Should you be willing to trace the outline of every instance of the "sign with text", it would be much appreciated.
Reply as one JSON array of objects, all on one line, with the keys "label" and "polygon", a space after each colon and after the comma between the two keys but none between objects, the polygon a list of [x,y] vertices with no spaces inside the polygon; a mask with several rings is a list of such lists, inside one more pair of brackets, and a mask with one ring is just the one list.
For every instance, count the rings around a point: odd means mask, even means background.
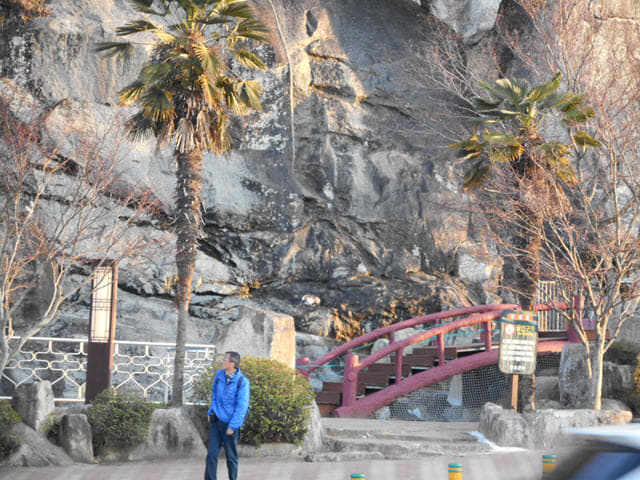
[{"label": "sign with text", "polygon": [[535,312],[527,311],[505,311],[500,318],[500,338],[499,361],[499,368],[501,372],[509,374],[517,374],[532,375],[535,371],[538,336],[537,331],[537,316]]}]

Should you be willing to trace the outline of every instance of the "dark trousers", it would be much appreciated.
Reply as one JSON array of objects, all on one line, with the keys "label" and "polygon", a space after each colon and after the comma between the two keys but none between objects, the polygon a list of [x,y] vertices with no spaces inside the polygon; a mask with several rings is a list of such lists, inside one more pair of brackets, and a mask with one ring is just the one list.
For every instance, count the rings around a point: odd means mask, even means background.
[{"label": "dark trousers", "polygon": [[215,419],[211,423],[210,427],[208,453],[206,459],[205,480],[217,480],[217,470],[218,458],[222,446],[224,446],[229,478],[229,480],[236,480],[238,468],[238,455],[237,448],[239,437],[239,430],[234,431],[233,435],[227,435],[228,424]]}]

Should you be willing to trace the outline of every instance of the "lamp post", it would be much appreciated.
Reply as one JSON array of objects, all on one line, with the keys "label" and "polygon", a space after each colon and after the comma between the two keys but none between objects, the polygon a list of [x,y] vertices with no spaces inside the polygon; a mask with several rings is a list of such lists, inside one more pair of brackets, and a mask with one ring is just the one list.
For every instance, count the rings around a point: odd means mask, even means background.
[{"label": "lamp post", "polygon": [[110,262],[95,268],[92,280],[91,304],[89,330],[85,402],[90,403],[99,393],[111,387],[111,373],[113,362],[114,342],[116,322],[117,282],[117,266],[115,262]]}]

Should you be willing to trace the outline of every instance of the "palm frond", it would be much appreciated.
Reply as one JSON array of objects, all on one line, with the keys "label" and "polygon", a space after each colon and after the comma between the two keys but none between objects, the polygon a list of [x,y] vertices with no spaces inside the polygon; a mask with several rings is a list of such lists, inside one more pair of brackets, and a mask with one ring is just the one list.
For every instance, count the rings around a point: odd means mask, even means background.
[{"label": "palm frond", "polygon": [[538,102],[547,97],[555,93],[561,84],[562,76],[560,72],[557,72],[551,80],[540,85],[534,88],[525,98],[526,101],[531,102]]},{"label": "palm frond", "polygon": [[468,192],[466,191],[472,190],[480,186],[484,182],[488,175],[491,169],[491,164],[483,160],[481,160],[475,164],[472,168],[465,173],[463,185],[463,192]]},{"label": "palm frond", "polygon": [[202,91],[205,99],[209,108],[216,111],[223,100],[220,89],[211,83],[208,76],[203,74],[199,79],[201,86]]},{"label": "palm frond", "polygon": [[131,58],[136,48],[129,42],[102,42],[96,44],[95,51],[103,54],[103,56],[107,58],[112,57],[116,57],[116,60],[122,62],[126,66],[128,66]]},{"label": "palm frond", "polygon": [[482,114],[491,114],[499,107],[500,103],[498,102],[492,102],[477,96],[470,98],[476,112]]},{"label": "palm frond", "polygon": [[132,141],[137,142],[147,140],[155,135],[153,122],[143,114],[145,112],[139,111],[126,120],[125,124],[125,128],[127,135]]},{"label": "palm frond", "polygon": [[202,70],[213,78],[217,77],[220,73],[221,69],[223,65],[215,50],[209,46],[203,43],[197,43],[193,45],[193,50],[198,59],[199,59],[202,66]]},{"label": "palm frond", "polygon": [[173,102],[173,94],[170,92],[156,86],[151,86],[141,95],[140,100],[141,106],[145,112],[145,114],[155,122],[166,122],[174,118],[175,114],[175,108]]},{"label": "palm frond", "polygon": [[517,101],[523,97],[524,90],[522,85],[518,82],[514,80],[507,78],[502,78],[494,81],[494,91],[498,93],[498,97],[505,100],[508,100],[514,103],[519,102]]},{"label": "palm frond", "polygon": [[163,80],[172,77],[173,71],[174,70],[171,64],[163,61],[159,63],[150,63],[143,67],[137,80],[147,85],[159,84]]},{"label": "palm frond", "polygon": [[486,131],[482,135],[482,139],[486,142],[490,144],[496,145],[514,145],[521,146],[519,139],[515,136],[511,134],[502,133],[498,132]]},{"label": "palm frond", "polygon": [[176,144],[176,148],[182,153],[188,152],[193,150],[195,146],[195,134],[193,125],[187,118],[180,118],[177,123],[177,125],[173,135]]},{"label": "palm frond", "polygon": [[125,87],[119,91],[119,96],[120,100],[123,105],[130,105],[138,101],[141,95],[144,91],[147,85],[139,79]]},{"label": "palm frond", "polygon": [[223,113],[219,113],[210,123],[210,137],[212,140],[210,147],[212,149],[217,153],[221,153],[229,149],[231,145],[231,138],[227,128],[227,116]]},{"label": "palm frond", "polygon": [[241,81],[237,82],[236,87],[240,101],[251,109],[262,110],[261,102],[260,99],[263,93],[263,87],[259,82],[251,80],[252,81]]},{"label": "palm frond", "polygon": [[139,33],[149,31],[157,30],[159,27],[152,23],[144,20],[138,20],[121,27],[116,27],[115,31],[118,36],[125,36]]},{"label": "palm frond", "polygon": [[598,148],[602,146],[602,143],[585,132],[581,130],[573,135],[573,139],[576,144],[577,145],[585,150],[590,147],[594,148]]},{"label": "palm frond", "polygon": [[234,30],[233,37],[238,40],[253,40],[262,43],[268,43],[268,39],[266,35],[270,30],[262,23],[256,20],[247,19],[240,22]]},{"label": "palm frond", "polygon": [[253,19],[254,15],[253,11],[249,4],[244,0],[228,0],[224,2],[219,2],[223,5],[218,9],[218,14],[222,16],[249,19]]},{"label": "palm frond", "polygon": [[493,162],[498,162],[505,163],[512,162],[521,157],[524,152],[524,148],[521,144],[507,145],[499,144],[492,147],[491,151],[488,155],[489,159]]},{"label": "palm frond", "polygon": [[237,49],[233,49],[232,53],[237,60],[243,65],[248,68],[253,69],[265,70],[268,68],[266,66],[258,56],[252,53],[245,50]]},{"label": "palm frond", "polygon": [[563,119],[564,123],[570,126],[586,122],[595,115],[595,111],[591,107],[582,105],[581,107],[573,109],[569,111],[565,112],[565,118]]},{"label": "palm frond", "polygon": [[584,103],[585,98],[585,94],[576,94],[569,92],[567,92],[554,103],[549,106],[556,108],[562,112],[566,112],[571,111],[575,109]]}]

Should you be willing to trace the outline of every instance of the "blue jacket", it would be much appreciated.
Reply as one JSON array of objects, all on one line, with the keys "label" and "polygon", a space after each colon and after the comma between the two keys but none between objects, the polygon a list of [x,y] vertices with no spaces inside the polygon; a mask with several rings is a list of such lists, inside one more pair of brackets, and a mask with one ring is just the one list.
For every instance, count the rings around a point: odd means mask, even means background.
[{"label": "blue jacket", "polygon": [[216,374],[213,380],[211,402],[208,412],[209,417],[214,413],[219,420],[224,423],[228,423],[228,427],[234,430],[238,430],[242,425],[246,417],[249,405],[250,389],[249,381],[238,369],[233,377],[227,385],[225,370],[221,369]]}]

